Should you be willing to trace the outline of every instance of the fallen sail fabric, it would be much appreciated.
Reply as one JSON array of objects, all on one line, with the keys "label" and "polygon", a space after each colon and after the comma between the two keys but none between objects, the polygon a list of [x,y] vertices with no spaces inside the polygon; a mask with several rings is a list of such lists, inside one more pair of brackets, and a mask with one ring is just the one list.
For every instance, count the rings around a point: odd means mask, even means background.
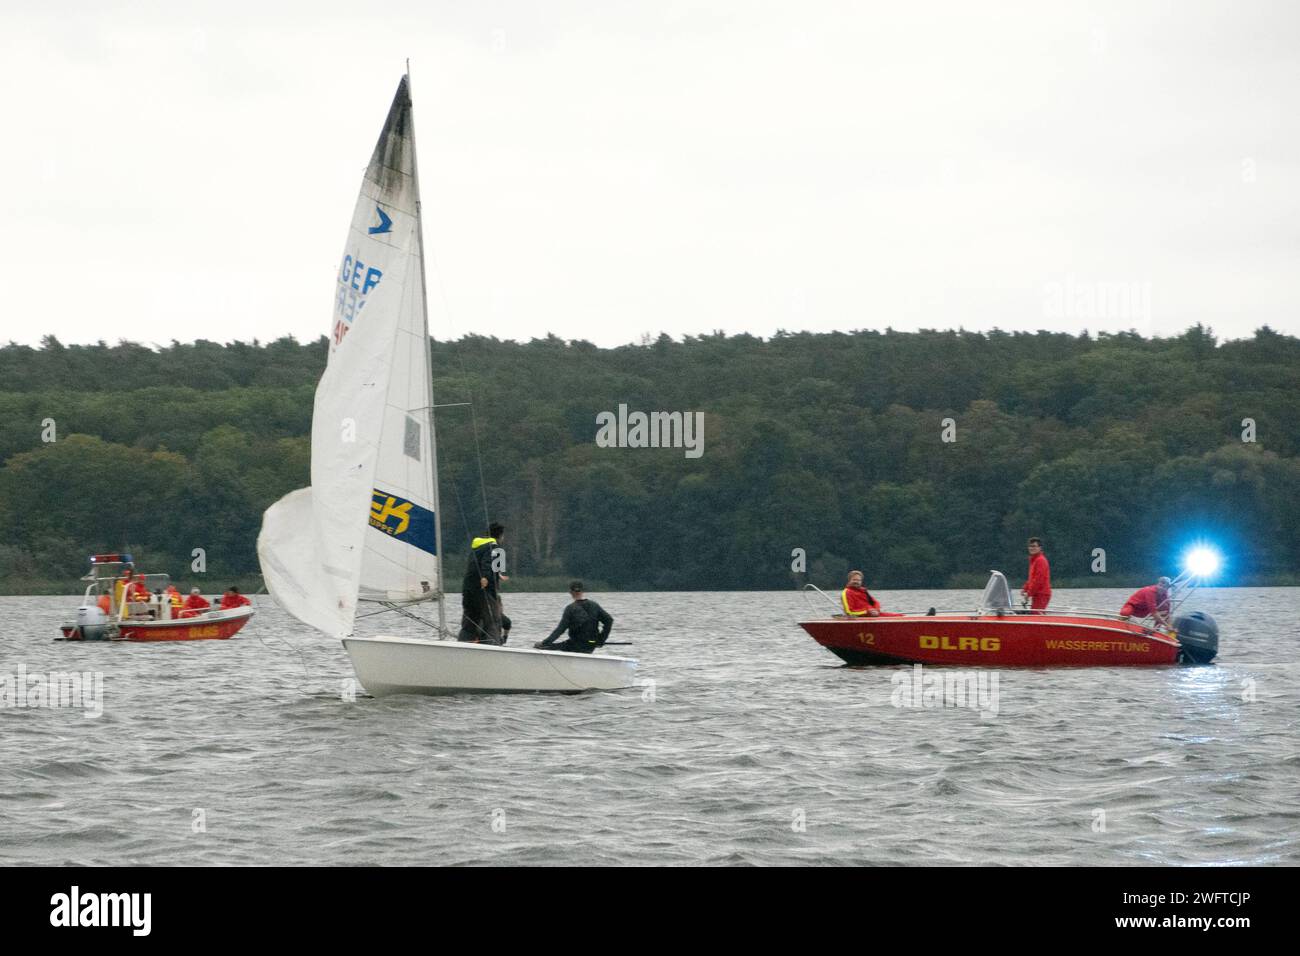
[{"label": "fallen sail fabric", "polygon": [[259,561],[267,588],[278,604],[300,621],[327,634],[344,637],[351,629],[355,610],[355,600],[346,603],[339,599],[336,583],[346,580],[346,569],[324,568],[315,549],[312,488],[305,488],[289,493],[265,511],[257,543]]},{"label": "fallen sail fabric", "polygon": [[409,87],[403,76],[362,182],[337,278],[327,366],[316,391],[312,432],[311,487],[287,495],[267,510],[257,548],[269,589],[279,605],[301,621],[339,638],[352,632],[358,596],[395,601],[416,600],[437,590],[435,456],[420,239],[419,205]]}]

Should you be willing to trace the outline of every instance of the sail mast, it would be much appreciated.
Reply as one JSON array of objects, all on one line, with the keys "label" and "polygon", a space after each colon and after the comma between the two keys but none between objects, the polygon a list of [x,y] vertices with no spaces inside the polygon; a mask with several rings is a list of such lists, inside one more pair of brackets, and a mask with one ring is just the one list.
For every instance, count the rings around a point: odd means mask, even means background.
[{"label": "sail mast", "polygon": [[406,76],[408,93],[411,97],[411,142],[413,173],[416,201],[416,237],[421,280],[421,303],[423,319],[423,340],[426,358],[425,382],[429,420],[430,452],[430,466],[432,470],[432,500],[434,517],[435,549],[437,554],[436,587],[440,636],[446,636],[445,596],[443,572],[444,555],[442,537],[434,399],[432,384],[432,354],[428,323],[427,286],[424,252],[422,206],[419,182],[418,153],[414,128],[414,111],[409,62],[408,58]]}]

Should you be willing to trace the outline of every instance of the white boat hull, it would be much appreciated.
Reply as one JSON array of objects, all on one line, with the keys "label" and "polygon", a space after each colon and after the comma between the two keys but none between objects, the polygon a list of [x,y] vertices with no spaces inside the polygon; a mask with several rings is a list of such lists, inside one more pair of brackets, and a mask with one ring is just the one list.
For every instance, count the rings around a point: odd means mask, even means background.
[{"label": "white boat hull", "polygon": [[622,689],[632,685],[637,659],[596,654],[581,654],[448,641],[426,641],[390,636],[342,639],[362,687],[373,696],[410,693],[435,695],[480,692],[573,692]]}]

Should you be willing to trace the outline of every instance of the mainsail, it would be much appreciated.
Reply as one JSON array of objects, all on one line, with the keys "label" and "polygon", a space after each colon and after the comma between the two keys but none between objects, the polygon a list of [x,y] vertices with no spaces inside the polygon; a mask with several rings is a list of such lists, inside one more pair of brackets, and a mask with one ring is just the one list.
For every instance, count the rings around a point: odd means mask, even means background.
[{"label": "mainsail", "polygon": [[440,599],[436,461],[418,181],[408,77],[403,76],[363,180],[337,278],[327,366],[316,391],[312,432],[311,487],[290,493],[266,510],[257,549],[268,589],[279,605],[303,622],[339,638],[352,632],[358,598],[394,602]]}]

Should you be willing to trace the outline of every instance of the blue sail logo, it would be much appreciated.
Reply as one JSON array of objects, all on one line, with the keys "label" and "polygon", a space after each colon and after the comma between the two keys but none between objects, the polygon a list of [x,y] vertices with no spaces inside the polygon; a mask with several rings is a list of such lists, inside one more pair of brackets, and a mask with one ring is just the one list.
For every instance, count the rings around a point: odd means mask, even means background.
[{"label": "blue sail logo", "polygon": [[379,224],[368,228],[368,234],[374,235],[391,232],[392,219],[376,204],[376,211],[380,219]]},{"label": "blue sail logo", "polygon": [[437,555],[434,513],[408,500],[374,488],[370,505],[369,520],[370,527],[396,539],[433,555]]}]

